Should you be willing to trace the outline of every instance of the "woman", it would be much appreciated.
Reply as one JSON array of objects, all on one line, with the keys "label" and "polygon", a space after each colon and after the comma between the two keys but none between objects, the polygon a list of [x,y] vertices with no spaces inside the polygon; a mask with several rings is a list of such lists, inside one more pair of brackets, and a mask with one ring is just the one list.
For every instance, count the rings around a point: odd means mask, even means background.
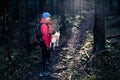
[{"label": "woman", "polygon": [[42,50],[42,58],[41,62],[42,60],[41,68],[42,66],[41,71],[43,73],[40,73],[40,76],[44,76],[50,74],[48,72],[46,73],[44,69],[45,69],[45,65],[48,64],[49,64],[50,60],[50,52],[49,47],[51,40],[52,28],[51,24],[51,20],[50,15],[51,17],[50,13],[46,12],[45,11],[42,15],[42,17],[40,21],[41,25],[40,29],[42,36],[42,43],[39,43],[43,45],[41,46]]}]

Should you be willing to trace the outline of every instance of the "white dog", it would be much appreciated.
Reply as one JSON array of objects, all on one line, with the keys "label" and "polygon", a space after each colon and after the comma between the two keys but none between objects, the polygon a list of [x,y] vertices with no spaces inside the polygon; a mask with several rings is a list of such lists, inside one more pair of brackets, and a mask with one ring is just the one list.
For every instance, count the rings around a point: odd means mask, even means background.
[{"label": "white dog", "polygon": [[52,48],[52,43],[53,45],[53,49],[55,49],[56,45],[58,47],[59,46],[59,42],[60,32],[58,31],[56,32],[54,32],[56,33],[52,35],[52,38],[50,44],[50,48]]}]

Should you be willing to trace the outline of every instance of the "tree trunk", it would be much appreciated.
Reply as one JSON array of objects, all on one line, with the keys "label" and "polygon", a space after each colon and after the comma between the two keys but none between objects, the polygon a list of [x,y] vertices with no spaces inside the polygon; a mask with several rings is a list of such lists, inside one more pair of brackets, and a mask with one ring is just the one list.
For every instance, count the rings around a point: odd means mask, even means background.
[{"label": "tree trunk", "polygon": [[69,5],[71,9],[70,8],[72,17],[74,16],[74,0],[70,0],[70,5]]},{"label": "tree trunk", "polygon": [[64,7],[65,3],[64,2],[66,1],[62,0],[61,3],[61,22],[64,26],[65,24],[65,8]]},{"label": "tree trunk", "polygon": [[59,1],[61,2],[61,20],[60,24],[62,24],[61,29],[60,27],[61,34],[65,32],[66,28],[65,23],[65,11],[64,7],[65,3],[64,5],[64,0]]},{"label": "tree trunk", "polygon": [[46,9],[46,0],[39,0],[40,4],[39,8],[40,6],[40,12],[43,13]]},{"label": "tree trunk", "polygon": [[117,15],[120,16],[120,0],[117,0],[118,6]]},{"label": "tree trunk", "polygon": [[61,0],[56,1],[59,3],[57,3],[58,5],[58,15],[61,15]]},{"label": "tree trunk", "polygon": [[55,15],[54,14],[54,7],[53,0],[51,0],[51,14]]},{"label": "tree trunk", "polygon": [[39,4],[39,0],[37,0],[35,1],[36,9],[36,16],[39,15],[40,9]]},{"label": "tree trunk", "polygon": [[19,28],[18,26],[19,32],[19,41],[20,45],[19,43],[20,49],[21,51],[25,51],[29,49],[29,36],[28,23],[27,9],[27,0],[20,0],[19,3]]},{"label": "tree trunk", "polygon": [[104,1],[105,0],[96,0],[95,3],[95,18],[94,31],[94,52],[100,52],[100,51],[105,49],[105,34],[104,21],[104,3],[103,5]]},{"label": "tree trunk", "polygon": [[56,8],[57,17],[58,19],[59,13],[59,2],[60,1],[56,0],[56,6],[57,10]]},{"label": "tree trunk", "polygon": [[72,0],[72,12],[73,10],[72,15],[74,18],[74,0]]},{"label": "tree trunk", "polygon": [[12,22],[11,15],[11,9],[10,5],[11,7],[11,2],[8,3],[8,0],[3,0],[5,1],[1,1],[3,2],[2,7],[2,14],[3,18],[2,25],[2,34],[1,32],[2,36],[1,39],[2,37],[2,42],[1,40],[2,44],[1,43],[2,46],[0,47],[3,47],[3,56],[4,54],[7,58],[8,56],[9,61],[13,62],[12,61],[11,56],[12,51],[11,53],[12,47],[11,46],[12,34],[11,33],[13,32],[12,29],[13,31],[11,23]]},{"label": "tree trunk", "polygon": [[113,2],[112,4],[113,0],[109,0],[109,11],[110,13],[113,9]]}]

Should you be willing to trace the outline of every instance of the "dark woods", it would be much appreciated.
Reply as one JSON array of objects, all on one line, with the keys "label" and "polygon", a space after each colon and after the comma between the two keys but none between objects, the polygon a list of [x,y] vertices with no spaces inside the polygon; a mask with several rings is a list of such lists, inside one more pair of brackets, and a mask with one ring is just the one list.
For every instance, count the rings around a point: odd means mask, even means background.
[{"label": "dark woods", "polygon": [[[65,13],[70,13],[72,17],[73,16],[76,15],[74,14],[85,9],[85,7],[81,7],[81,5],[85,5],[85,2],[82,0],[81,1],[75,0],[77,1],[71,0],[33,0],[9,0],[11,1],[5,0],[0,0],[0,11],[1,9],[0,16],[0,43],[1,47],[5,47],[3,48],[7,53],[11,53],[11,49],[12,50],[15,48],[21,49],[21,51],[29,51],[30,47],[30,42],[29,35],[30,37],[29,31],[29,27],[28,23],[34,19],[44,11],[48,11],[53,15],[61,16],[61,22],[64,27],[63,28],[64,31],[65,27]],[[120,7],[120,1],[118,0],[105,0],[107,1],[99,0],[95,0],[95,20],[94,35],[94,39],[95,45],[94,49],[97,50],[99,50],[104,49],[105,43],[105,29],[104,25],[105,17],[112,15],[115,17],[113,21],[112,19],[112,23],[107,22],[107,26],[113,26],[119,23]],[[76,3],[81,4],[79,5],[73,5]],[[84,0],[89,2],[91,0]],[[5,53],[2,54],[6,54],[6,52]]]},{"label": "dark woods", "polygon": [[[50,12],[53,15],[57,15],[57,17],[61,16],[61,21],[58,23],[63,26],[61,29],[62,32],[65,28],[65,10],[66,11],[72,15],[73,17],[75,13],[75,11],[81,10],[83,8],[78,8],[79,6],[75,6],[74,4],[74,0],[69,0],[71,1],[65,0],[31,0],[0,0],[0,11],[1,9],[0,16],[0,43],[2,50],[1,49],[2,55],[4,55],[9,56],[9,58],[11,61],[10,56],[11,54],[14,49],[19,49],[20,52],[27,54],[31,48],[30,37],[30,31],[29,22],[33,21],[38,16],[43,12],[46,11]],[[83,2],[82,0],[80,1]],[[74,7],[78,7],[76,8]],[[69,5],[70,4],[72,5]]]},{"label": "dark woods", "polygon": [[[120,19],[120,0],[0,0],[0,56],[4,56],[4,60],[5,59],[7,58],[9,62],[15,64],[13,61],[14,57],[13,53],[15,53],[17,56],[17,53],[22,56],[21,59],[24,57],[28,57],[35,47],[37,46],[35,38],[33,39],[31,39],[31,28],[34,27],[35,24],[31,25],[31,22],[35,22],[36,18],[45,11],[47,11],[51,13],[52,17],[56,15],[56,19],[58,19],[60,18],[59,24],[61,33],[63,33],[69,28],[65,27],[68,22],[66,18],[66,15],[70,14],[68,16],[73,18],[70,20],[74,20],[75,15],[85,15],[85,13],[88,14],[87,11],[93,11],[94,13],[94,25],[93,29],[94,43],[94,47],[93,52],[96,53],[100,52],[102,49],[103,51],[105,50],[106,40],[107,38],[116,37],[120,36],[120,34],[111,36],[106,36],[105,33],[106,33],[108,28],[114,27],[118,29],[119,31]],[[86,2],[87,4],[88,2],[89,6],[86,6]],[[90,5],[89,3],[93,2]],[[79,26],[76,27],[80,28]],[[34,40],[33,41],[33,42],[30,41]]]},{"label": "dark woods", "polygon": [[[94,34],[94,51],[97,52],[95,51],[99,52],[100,50],[104,50],[105,48],[105,28],[107,27],[111,27],[109,26],[114,27],[115,25],[119,25],[118,24],[120,20],[119,21],[120,11],[120,6],[119,8],[120,4],[119,5],[120,1],[118,0],[113,0],[115,1],[111,0],[95,0],[95,19],[94,32],[93,30]],[[113,21],[111,18],[111,21],[107,20],[110,16],[113,16],[114,17]],[[108,21],[108,23],[105,23],[105,21]]]}]

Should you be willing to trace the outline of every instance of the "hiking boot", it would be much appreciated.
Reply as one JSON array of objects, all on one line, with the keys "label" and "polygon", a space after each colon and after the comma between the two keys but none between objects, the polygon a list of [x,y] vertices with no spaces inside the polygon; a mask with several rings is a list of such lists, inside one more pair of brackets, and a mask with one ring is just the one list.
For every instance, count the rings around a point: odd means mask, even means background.
[{"label": "hiking boot", "polygon": [[43,77],[44,76],[43,73],[40,73],[40,77]]}]

